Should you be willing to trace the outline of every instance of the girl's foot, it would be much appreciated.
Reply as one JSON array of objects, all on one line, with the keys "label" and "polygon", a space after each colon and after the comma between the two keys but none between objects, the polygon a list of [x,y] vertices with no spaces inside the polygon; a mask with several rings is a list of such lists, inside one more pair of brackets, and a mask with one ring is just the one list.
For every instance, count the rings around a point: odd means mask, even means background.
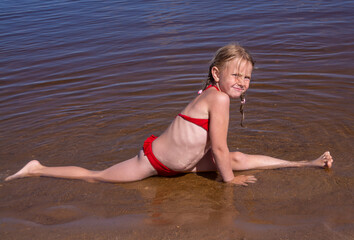
[{"label": "girl's foot", "polygon": [[316,166],[326,168],[331,168],[333,163],[333,159],[329,151],[327,151],[317,159],[310,162],[311,166]]},{"label": "girl's foot", "polygon": [[5,181],[8,181],[16,179],[21,178],[32,176],[35,176],[35,170],[43,166],[37,160],[33,160],[28,163],[20,170],[16,173],[6,178]]}]

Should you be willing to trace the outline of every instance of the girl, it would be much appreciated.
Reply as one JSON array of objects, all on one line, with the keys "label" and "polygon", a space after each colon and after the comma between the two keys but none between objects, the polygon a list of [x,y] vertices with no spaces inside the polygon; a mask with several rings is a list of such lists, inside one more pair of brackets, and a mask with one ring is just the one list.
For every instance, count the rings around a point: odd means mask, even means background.
[{"label": "girl", "polygon": [[101,171],[93,171],[74,166],[56,167],[47,167],[42,165],[36,160],[31,161],[15,174],[6,178],[7,181],[19,178],[34,176],[43,176],[74,179],[80,179],[92,182],[100,181],[105,182],[127,182],[140,180],[154,175],[171,176],[180,173],[214,171],[218,171],[224,182],[243,185],[256,182],[256,177],[241,175],[234,177],[233,170],[264,169],[271,169],[289,167],[326,167],[331,168],[333,160],[329,152],[325,152],[321,157],[311,161],[288,161],[261,155],[249,155],[239,152],[230,152],[227,143],[227,137],[229,121],[229,112],[230,98],[241,98],[241,106],[240,110],[243,116],[244,95],[249,87],[254,62],[251,56],[245,49],[238,45],[231,44],[218,49],[211,63],[208,76],[203,91],[182,110],[160,137],[151,136],[144,142],[143,149],[134,157]]}]

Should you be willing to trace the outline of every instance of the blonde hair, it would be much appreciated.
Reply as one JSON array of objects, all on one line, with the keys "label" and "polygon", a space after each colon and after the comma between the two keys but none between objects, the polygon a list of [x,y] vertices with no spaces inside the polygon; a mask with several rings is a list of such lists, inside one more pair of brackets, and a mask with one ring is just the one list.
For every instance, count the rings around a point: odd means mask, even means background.
[{"label": "blonde hair", "polygon": [[[204,90],[210,85],[216,85],[216,82],[212,74],[212,69],[214,66],[220,69],[222,69],[225,64],[229,61],[235,59],[239,59],[239,65],[245,60],[251,63],[253,68],[255,64],[255,62],[250,54],[246,49],[239,45],[235,43],[232,43],[218,49],[215,54],[210,64],[209,68],[208,77],[205,82],[204,85],[203,90]],[[240,113],[242,114],[241,125],[243,127],[244,116],[245,94],[243,93],[240,97],[241,102],[240,109]]]}]

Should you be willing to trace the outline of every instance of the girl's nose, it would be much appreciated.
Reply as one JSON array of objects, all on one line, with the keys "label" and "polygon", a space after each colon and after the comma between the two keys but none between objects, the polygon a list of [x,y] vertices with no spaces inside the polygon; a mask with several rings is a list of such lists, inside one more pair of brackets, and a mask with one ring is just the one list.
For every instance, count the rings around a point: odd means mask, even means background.
[{"label": "girl's nose", "polygon": [[238,85],[243,86],[245,86],[245,78],[241,76],[238,78],[237,77],[237,81]]}]

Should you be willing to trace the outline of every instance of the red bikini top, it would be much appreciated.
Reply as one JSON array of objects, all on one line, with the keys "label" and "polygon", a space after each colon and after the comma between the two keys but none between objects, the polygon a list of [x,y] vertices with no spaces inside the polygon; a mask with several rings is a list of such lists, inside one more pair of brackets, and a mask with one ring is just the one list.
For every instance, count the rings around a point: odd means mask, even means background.
[{"label": "red bikini top", "polygon": [[[187,121],[191,122],[203,128],[207,131],[209,130],[209,119],[192,118],[188,116],[181,114],[179,114],[177,115],[181,117]],[[214,87],[219,91],[220,91],[217,87],[213,85],[209,85],[204,91],[212,87]]]},{"label": "red bikini top", "polygon": [[203,128],[207,131],[209,130],[209,119],[204,119],[192,118],[188,116],[182,114],[178,114],[178,116],[179,116],[186,120],[187,121],[191,122]]}]

